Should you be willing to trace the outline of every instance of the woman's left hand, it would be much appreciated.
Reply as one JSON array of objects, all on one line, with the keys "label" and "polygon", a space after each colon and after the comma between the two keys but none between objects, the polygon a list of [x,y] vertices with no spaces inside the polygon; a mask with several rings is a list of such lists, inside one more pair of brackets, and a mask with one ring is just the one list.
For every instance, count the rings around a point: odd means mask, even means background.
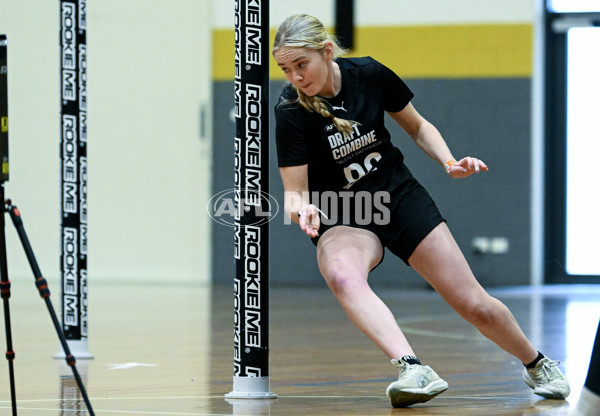
[{"label": "woman's left hand", "polygon": [[488,168],[484,162],[476,158],[470,157],[466,157],[451,165],[447,172],[451,177],[456,178],[461,178],[466,177],[474,173],[478,173],[481,171],[488,171]]},{"label": "woman's left hand", "polygon": [[301,216],[299,212],[299,223],[300,227],[309,237],[313,238],[319,235],[318,231],[321,223],[319,214],[319,210],[314,204],[309,204],[304,207],[301,211],[303,212]]}]

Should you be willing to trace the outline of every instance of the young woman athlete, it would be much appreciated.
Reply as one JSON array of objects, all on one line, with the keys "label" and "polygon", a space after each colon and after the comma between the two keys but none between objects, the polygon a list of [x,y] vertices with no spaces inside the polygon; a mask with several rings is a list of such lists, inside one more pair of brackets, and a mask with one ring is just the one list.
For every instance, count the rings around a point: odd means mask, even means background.
[{"label": "young woman athlete", "polygon": [[523,379],[537,394],[547,398],[564,399],[569,393],[569,384],[558,368],[558,362],[548,359],[533,347],[506,306],[488,294],[477,281],[432,199],[403,163],[403,154],[393,144],[384,124],[384,113],[388,113],[424,152],[443,167],[451,178],[462,178],[488,169],[484,162],[474,157],[455,159],[438,130],[418,113],[411,103],[414,94],[394,72],[372,58],[341,58],[343,51],[317,18],[306,15],[294,15],[285,20],[279,28],[274,41],[273,56],[289,82],[275,107],[278,162],[285,192],[285,212],[315,242],[319,268],[328,285],[353,323],[377,345],[399,369],[399,378],[388,386],[386,393],[395,408],[428,401],[449,387],[430,367],[421,364],[389,309],[369,287],[368,275],[381,261],[386,248],[416,270],[446,301],[457,313],[473,325],[485,336],[525,364]]}]

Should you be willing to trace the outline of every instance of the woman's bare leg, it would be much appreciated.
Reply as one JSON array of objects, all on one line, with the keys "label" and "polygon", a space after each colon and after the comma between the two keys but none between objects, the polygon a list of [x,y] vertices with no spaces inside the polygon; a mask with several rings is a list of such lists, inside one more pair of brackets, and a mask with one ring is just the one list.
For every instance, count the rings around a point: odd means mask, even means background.
[{"label": "woman's bare leg", "polygon": [[379,240],[371,231],[343,226],[337,226],[326,231],[320,239],[317,248],[317,257],[320,270],[331,290],[352,322],[380,348],[390,359],[397,359],[406,355],[414,355],[413,351],[388,307],[381,300],[370,288],[367,281],[369,271],[379,263],[383,255],[383,249]]},{"label": "woman's bare leg", "polygon": [[529,363],[536,359],[538,352],[525,336],[512,314],[504,304],[487,294],[475,278],[463,255],[445,223],[442,223],[431,232],[417,247],[409,259],[409,263],[420,275],[424,277],[458,314],[472,324],[485,336],[494,342],[500,347],[520,360],[524,363]]}]

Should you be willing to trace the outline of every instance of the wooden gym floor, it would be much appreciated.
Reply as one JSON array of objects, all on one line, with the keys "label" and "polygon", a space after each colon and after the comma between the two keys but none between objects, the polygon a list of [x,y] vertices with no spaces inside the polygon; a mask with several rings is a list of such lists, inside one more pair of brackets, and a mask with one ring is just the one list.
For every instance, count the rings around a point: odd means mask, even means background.
[{"label": "wooden gym floor", "polygon": [[[96,415],[478,415],[566,415],[577,400],[585,379],[594,336],[600,314],[600,286],[571,286],[490,290],[510,308],[533,343],[552,358],[559,360],[572,385],[572,393],[567,401],[545,400],[536,396],[521,380],[522,366],[463,321],[433,291],[376,290],[395,314],[421,360],[430,365],[450,384],[450,389],[432,401],[406,409],[392,409],[385,397],[385,388],[398,373],[385,356],[351,325],[326,287],[272,289],[270,337],[271,390],[278,395],[278,399],[228,402],[223,396],[232,389],[233,357],[232,288],[211,288],[166,281],[161,284],[138,284],[118,282],[91,282],[89,292],[90,351],[94,360],[78,360],[77,367],[82,375]],[[69,368],[62,361],[53,359],[59,345],[45,306],[30,279],[13,279],[11,310],[18,408],[18,414],[24,416],[87,415]],[[11,415],[7,362],[0,365],[0,415]],[[58,312],[56,290],[51,298]]]}]

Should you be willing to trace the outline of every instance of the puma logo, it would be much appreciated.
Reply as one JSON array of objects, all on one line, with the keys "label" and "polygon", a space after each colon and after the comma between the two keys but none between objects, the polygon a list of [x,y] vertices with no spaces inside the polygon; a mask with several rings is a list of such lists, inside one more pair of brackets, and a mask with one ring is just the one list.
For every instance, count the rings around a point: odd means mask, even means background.
[{"label": "puma logo", "polygon": [[348,111],[344,108],[344,101],[342,101],[342,105],[340,106],[333,106],[332,104],[332,110],[342,110],[346,112]]}]

